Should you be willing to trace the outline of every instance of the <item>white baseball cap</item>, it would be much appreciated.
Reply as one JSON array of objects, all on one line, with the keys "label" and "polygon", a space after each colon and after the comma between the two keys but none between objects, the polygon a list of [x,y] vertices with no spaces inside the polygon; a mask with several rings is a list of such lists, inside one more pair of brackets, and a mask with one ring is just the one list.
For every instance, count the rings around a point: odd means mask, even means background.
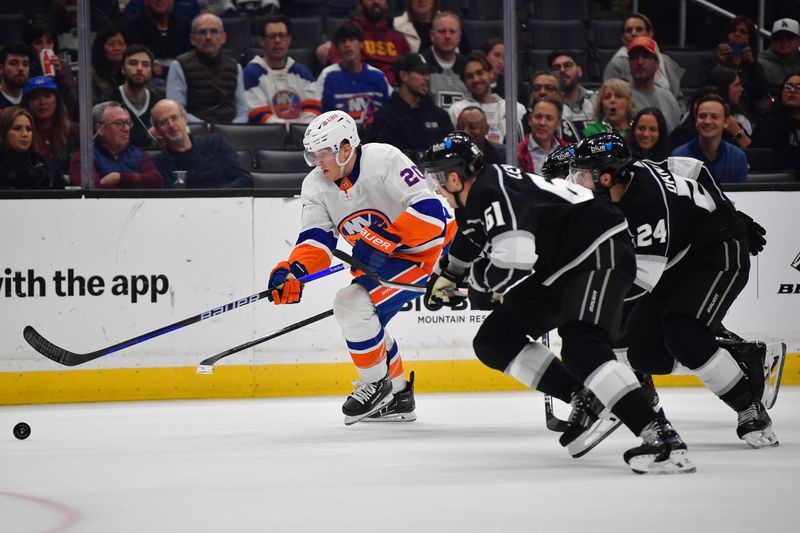
[{"label": "white baseball cap", "polygon": [[778,32],[787,32],[795,35],[796,36],[800,36],[800,25],[797,20],[789,18],[784,18],[776,21],[773,25],[772,30],[773,35]]}]

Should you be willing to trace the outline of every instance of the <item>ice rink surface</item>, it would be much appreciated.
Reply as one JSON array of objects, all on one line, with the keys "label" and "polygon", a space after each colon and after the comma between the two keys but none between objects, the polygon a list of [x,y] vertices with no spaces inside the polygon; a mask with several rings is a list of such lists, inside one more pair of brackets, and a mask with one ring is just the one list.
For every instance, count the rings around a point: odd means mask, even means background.
[{"label": "ice rink surface", "polygon": [[[342,425],[341,397],[283,399],[82,404],[0,407],[0,529],[2,533],[57,532],[103,533],[134,532],[236,533],[241,532],[524,532],[570,533],[605,532],[766,532],[800,532],[800,387],[784,387],[771,414],[781,446],[753,451],[735,437],[736,415],[705,389],[661,389],[662,405],[688,445],[697,474],[669,476],[637,476],[623,462],[622,453],[639,442],[623,427],[583,459],[571,459],[544,424],[542,394],[535,393],[417,394],[418,421],[411,423]],[[24,442],[13,438],[12,427],[20,420],[31,424],[33,434]]]}]

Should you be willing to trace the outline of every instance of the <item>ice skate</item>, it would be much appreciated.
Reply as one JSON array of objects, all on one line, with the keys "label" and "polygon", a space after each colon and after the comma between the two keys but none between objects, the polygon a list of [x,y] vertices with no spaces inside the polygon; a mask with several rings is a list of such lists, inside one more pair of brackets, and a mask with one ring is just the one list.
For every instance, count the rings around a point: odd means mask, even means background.
[{"label": "ice skate", "polygon": [[388,374],[376,382],[365,382],[360,380],[354,381],[355,389],[347,399],[343,405],[342,410],[345,416],[344,421],[345,425],[351,425],[377,411],[381,408],[390,403],[393,397],[391,383]]},{"label": "ice skate", "polygon": [[394,394],[393,399],[386,405],[361,420],[363,422],[410,422],[416,420],[414,392],[413,393],[415,375],[413,371],[410,374],[409,379],[404,390]]},{"label": "ice skate", "polygon": [[642,445],[624,452],[623,458],[636,474],[670,474],[693,473],[696,469],[689,459],[685,444],[661,411],[656,419],[645,427],[640,436],[643,440]]},{"label": "ice skate", "polygon": [[568,421],[569,427],[559,438],[560,445],[567,447],[568,451],[572,457],[579,458],[586,454],[608,436],[621,425],[621,421],[605,408],[601,401],[587,388],[583,389],[573,395],[571,400],[572,410]]},{"label": "ice skate", "polygon": [[771,420],[764,405],[757,399],[745,409],[738,413],[738,421],[737,434],[739,438],[743,440],[750,446],[754,448],[773,447],[780,445],[777,438],[771,427]]}]

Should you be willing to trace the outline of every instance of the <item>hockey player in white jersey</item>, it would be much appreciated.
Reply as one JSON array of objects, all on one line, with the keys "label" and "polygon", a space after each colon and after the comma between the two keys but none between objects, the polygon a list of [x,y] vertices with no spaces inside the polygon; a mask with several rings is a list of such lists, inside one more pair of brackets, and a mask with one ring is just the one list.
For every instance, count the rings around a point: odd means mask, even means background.
[{"label": "hockey player in white jersey", "polygon": [[[345,112],[337,110],[322,114],[309,124],[304,136],[305,160],[314,168],[303,181],[301,229],[295,245],[287,260],[279,263],[270,274],[269,285],[276,287],[269,299],[276,304],[298,303],[302,294],[302,286],[296,279],[329,266],[340,235],[353,246],[353,257],[366,265],[382,279],[424,286],[445,242],[447,214],[440,200],[428,186],[421,171],[396,147],[378,143],[361,145],[354,120]],[[357,275],[351,285],[338,291],[334,300],[334,312],[359,375],[355,390],[343,404],[346,425],[362,420],[389,420],[410,421],[416,418],[413,391],[413,373],[405,380],[398,344],[386,329],[387,324],[403,305],[421,294],[381,286],[365,275]]]},{"label": "hockey player in white jersey", "polygon": [[778,440],[771,428],[771,420],[761,399],[729,351],[717,343],[715,336],[726,313],[747,282],[750,264],[748,253],[756,243],[757,236],[747,237],[754,227],[738,212],[710,175],[700,175],[696,182],[648,161],[633,161],[625,141],[617,134],[600,134],[581,140],[574,149],[572,174],[577,182],[608,198],[623,211],[631,229],[637,260],[637,277],[634,290],[626,299],[635,301],[623,328],[629,345],[627,356],[632,367],[648,374],[670,374],[676,361],[689,369],[715,394],[738,413],[737,435],[752,447],[778,446]]}]

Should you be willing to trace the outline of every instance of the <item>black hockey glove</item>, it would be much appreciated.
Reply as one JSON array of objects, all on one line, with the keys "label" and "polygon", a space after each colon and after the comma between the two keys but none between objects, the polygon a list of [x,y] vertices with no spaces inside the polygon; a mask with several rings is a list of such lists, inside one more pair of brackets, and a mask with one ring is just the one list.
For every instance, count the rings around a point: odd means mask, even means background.
[{"label": "black hockey glove", "polygon": [[738,213],[747,230],[747,237],[750,255],[756,256],[763,250],[767,242],[765,237],[766,233],[766,229],[755,221],[750,216],[740,211]]},{"label": "black hockey glove", "polygon": [[473,310],[493,310],[503,302],[503,296],[492,292],[482,292],[470,287],[468,291],[468,296],[470,304],[470,308]]}]

